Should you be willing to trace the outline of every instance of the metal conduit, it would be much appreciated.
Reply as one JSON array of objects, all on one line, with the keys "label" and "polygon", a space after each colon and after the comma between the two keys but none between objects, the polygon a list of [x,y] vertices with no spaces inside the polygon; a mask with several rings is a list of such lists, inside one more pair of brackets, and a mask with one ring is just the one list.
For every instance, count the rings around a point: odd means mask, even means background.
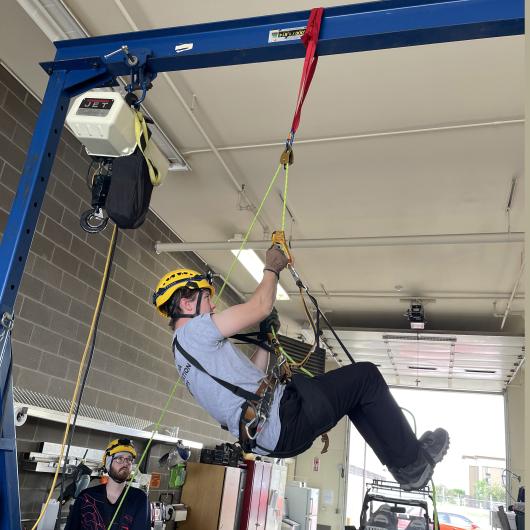
[{"label": "metal conduit", "polygon": [[525,265],[525,260],[523,257],[521,264],[518,276],[513,288],[512,292],[504,313],[500,329],[503,330],[505,323],[511,308],[512,303],[516,295],[517,290],[524,271]]},{"label": "metal conduit", "polygon": [[[493,121],[477,122],[448,125],[442,125],[422,128],[408,129],[401,129],[367,133],[363,133],[348,135],[296,140],[296,145],[326,143],[346,141],[397,136],[415,134],[421,134],[486,127],[492,127],[512,125],[524,125],[525,121],[524,118],[515,118]],[[216,148],[218,152],[225,151],[231,151],[266,148],[283,146],[285,142],[270,142],[268,143],[263,143],[243,145],[235,145]],[[183,157],[212,152],[211,148],[203,148],[201,149],[189,150],[183,153]]]},{"label": "metal conduit", "polygon": [[[320,298],[343,298],[366,299],[386,299],[407,300],[415,298],[419,299],[448,300],[501,300],[510,298],[510,293],[494,292],[429,292],[415,295],[405,294],[401,292],[385,291],[312,291],[313,295]],[[514,296],[514,300],[524,300],[525,296],[523,292]],[[286,293],[293,298],[299,295],[299,291],[290,291]],[[246,298],[254,293],[252,292],[243,293]],[[502,317],[502,314],[499,315],[493,314],[493,316]]]},{"label": "metal conduit", "polygon": [[[421,245],[482,244],[505,243],[524,243],[524,232],[503,232],[499,233],[444,234],[428,235],[363,237],[291,240],[289,244],[292,249],[309,248],[360,247],[416,246]],[[155,253],[170,252],[179,252],[209,250],[231,250],[239,247],[240,242],[227,241],[211,242],[155,243]],[[245,248],[256,250],[261,250],[269,248],[271,244],[270,240],[263,240],[259,241],[248,241]]]}]

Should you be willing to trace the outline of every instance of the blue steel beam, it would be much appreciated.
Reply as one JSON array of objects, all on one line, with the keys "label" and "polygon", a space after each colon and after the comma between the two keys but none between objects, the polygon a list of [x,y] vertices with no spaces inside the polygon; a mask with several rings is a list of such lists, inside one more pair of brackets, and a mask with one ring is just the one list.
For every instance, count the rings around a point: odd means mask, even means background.
[{"label": "blue steel beam", "polygon": [[[304,57],[305,50],[299,39],[271,43],[269,37],[273,31],[305,27],[310,11],[300,12],[227,21],[58,42],[55,61],[42,64],[50,72],[57,68],[82,69],[106,66],[112,75],[129,75],[130,69],[123,54],[117,54],[105,60],[105,56],[126,45],[132,54],[148,51],[147,70],[152,73],[297,58]],[[381,0],[383,1],[325,8],[318,46],[318,55],[325,55],[501,36],[524,34],[524,0]]]}]

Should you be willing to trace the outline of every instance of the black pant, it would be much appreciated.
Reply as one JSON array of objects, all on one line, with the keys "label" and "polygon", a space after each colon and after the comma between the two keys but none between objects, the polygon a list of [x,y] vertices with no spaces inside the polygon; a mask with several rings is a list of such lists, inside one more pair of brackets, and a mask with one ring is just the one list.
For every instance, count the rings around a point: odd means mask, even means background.
[{"label": "black pant", "polygon": [[280,437],[273,456],[293,456],[307,450],[318,436],[331,428],[346,414],[383,464],[392,467],[402,467],[413,462],[417,457],[419,445],[415,435],[405,417],[395,401],[378,369],[372,363],[358,362],[309,379],[298,374],[286,387],[280,405],[281,430]]}]

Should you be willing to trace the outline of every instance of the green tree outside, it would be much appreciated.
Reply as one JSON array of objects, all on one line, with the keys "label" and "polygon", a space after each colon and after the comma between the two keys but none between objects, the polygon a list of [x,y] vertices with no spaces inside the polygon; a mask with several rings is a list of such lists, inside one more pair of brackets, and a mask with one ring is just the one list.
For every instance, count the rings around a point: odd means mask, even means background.
[{"label": "green tree outside", "polygon": [[484,479],[476,482],[475,489],[476,493],[476,497],[481,500],[491,500],[495,501],[504,502],[506,494],[504,488],[500,485],[495,484],[491,485]]}]

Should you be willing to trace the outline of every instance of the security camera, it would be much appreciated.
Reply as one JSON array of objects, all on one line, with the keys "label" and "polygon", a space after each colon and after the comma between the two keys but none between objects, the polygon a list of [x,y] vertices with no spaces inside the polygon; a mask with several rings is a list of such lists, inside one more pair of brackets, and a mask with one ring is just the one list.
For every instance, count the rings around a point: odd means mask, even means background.
[{"label": "security camera", "polygon": [[418,329],[423,330],[425,326],[425,315],[424,308],[421,302],[411,302],[410,306],[407,310],[404,316],[406,316],[409,321],[411,329]]}]

